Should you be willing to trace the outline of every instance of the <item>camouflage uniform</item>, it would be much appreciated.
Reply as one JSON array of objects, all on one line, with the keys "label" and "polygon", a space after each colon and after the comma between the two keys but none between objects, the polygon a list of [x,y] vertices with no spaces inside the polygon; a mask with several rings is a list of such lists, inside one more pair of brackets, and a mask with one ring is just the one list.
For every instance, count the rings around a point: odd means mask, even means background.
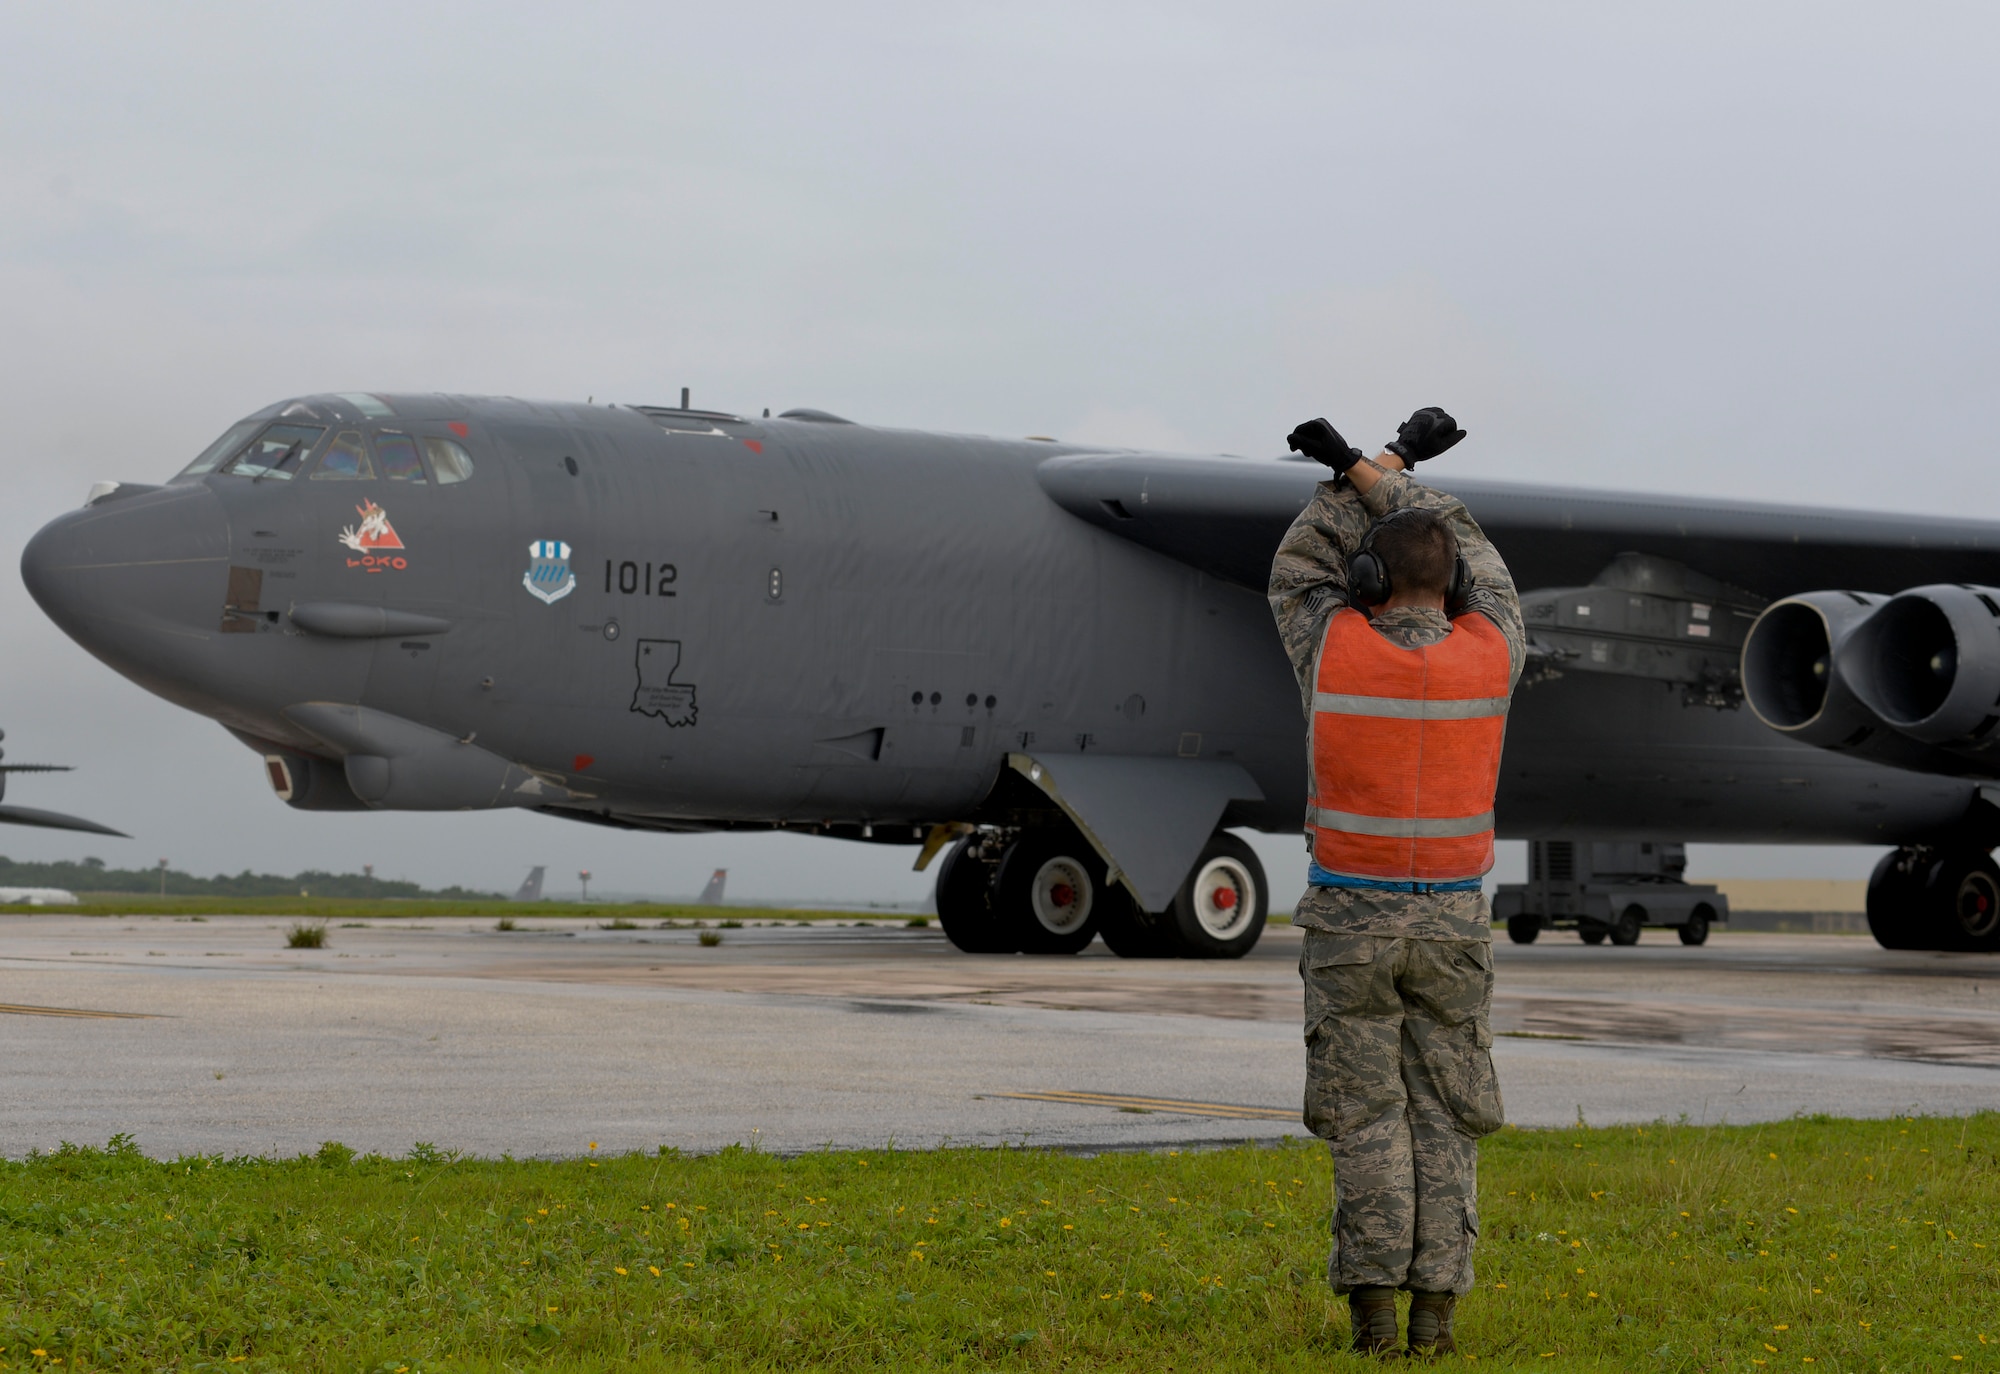
[{"label": "camouflage uniform", "polygon": [[[1336,1292],[1375,1286],[1461,1294],[1473,1285],[1471,1253],[1477,1233],[1476,1140],[1502,1124],[1500,1096],[1490,1057],[1491,936],[1489,908],[1482,892],[1416,893],[1313,887],[1301,901],[1293,922],[1306,928],[1301,958],[1308,1067],[1304,1123],[1329,1141],[1337,1172],[1329,1279]],[[1457,499],[1420,484],[1406,473],[1390,473],[1364,496],[1343,478],[1323,483],[1286,535],[1274,562],[1269,595],[1282,640],[1298,676],[1306,718],[1311,719],[1314,659],[1332,613],[1347,603],[1347,563],[1371,523],[1393,509],[1412,505],[1433,510],[1452,526],[1472,580],[1465,609],[1485,614],[1504,633],[1516,681],[1524,659],[1525,637],[1516,591],[1502,559]],[[1400,607],[1375,614],[1372,626],[1406,648],[1438,643],[1451,632],[1446,615],[1433,609]]]}]

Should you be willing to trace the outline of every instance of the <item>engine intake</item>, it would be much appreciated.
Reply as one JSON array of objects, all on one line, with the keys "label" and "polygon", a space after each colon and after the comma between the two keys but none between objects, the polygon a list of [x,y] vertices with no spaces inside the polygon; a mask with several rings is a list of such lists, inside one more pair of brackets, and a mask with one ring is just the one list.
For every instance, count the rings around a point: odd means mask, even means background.
[{"label": "engine intake", "polygon": [[1914,739],[1959,751],[1985,749],[2000,718],[2000,590],[1966,585],[1944,584],[1909,589],[1886,602],[1835,650],[1840,672],[1851,681],[1855,695],[1890,725]]},{"label": "engine intake", "polygon": [[1741,671],[1745,697],[1757,717],[1775,730],[1807,743],[1825,747],[1855,747],[1885,722],[1858,694],[1844,672],[1842,649],[1887,599],[1877,594],[1827,590],[1786,598],[1765,609],[1751,628],[1744,643]]}]

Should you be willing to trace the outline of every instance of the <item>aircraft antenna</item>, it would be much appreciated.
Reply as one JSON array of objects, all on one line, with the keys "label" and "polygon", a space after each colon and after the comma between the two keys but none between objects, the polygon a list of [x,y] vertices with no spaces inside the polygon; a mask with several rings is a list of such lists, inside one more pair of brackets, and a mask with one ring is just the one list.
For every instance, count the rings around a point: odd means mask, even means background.
[{"label": "aircraft antenna", "polygon": [[690,388],[684,386],[681,390],[681,398],[680,409],[686,412],[690,407]]}]

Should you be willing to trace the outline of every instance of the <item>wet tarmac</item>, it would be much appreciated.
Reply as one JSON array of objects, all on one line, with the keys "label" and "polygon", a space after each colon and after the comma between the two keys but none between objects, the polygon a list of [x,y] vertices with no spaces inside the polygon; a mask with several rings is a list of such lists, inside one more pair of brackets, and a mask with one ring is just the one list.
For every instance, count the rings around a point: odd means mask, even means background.
[{"label": "wet tarmac", "polygon": [[[525,929],[500,933],[490,920],[379,921],[331,928],[324,950],[284,949],[285,921],[268,918],[97,918],[0,916],[0,1154],[131,1132],[152,1152],[291,1153],[330,1139],[398,1153],[418,1141],[483,1153],[542,1154],[755,1142],[761,1147],[1020,1142],[1100,1149],[1294,1135],[1302,1082],[1296,930],[1274,927],[1251,957],[1234,963],[1117,960],[1098,946],[1077,958],[966,957],[935,930],[885,922],[711,930],[605,929],[574,920],[523,918]],[[1691,950],[1654,931],[1637,948],[1591,947],[1554,935],[1531,947],[1497,943],[1496,1052],[1511,1119],[1523,1125],[1670,1119],[1751,1121],[1807,1112],[1878,1115],[2000,1108],[2000,957],[1890,952],[1857,937],[1723,934]]]}]

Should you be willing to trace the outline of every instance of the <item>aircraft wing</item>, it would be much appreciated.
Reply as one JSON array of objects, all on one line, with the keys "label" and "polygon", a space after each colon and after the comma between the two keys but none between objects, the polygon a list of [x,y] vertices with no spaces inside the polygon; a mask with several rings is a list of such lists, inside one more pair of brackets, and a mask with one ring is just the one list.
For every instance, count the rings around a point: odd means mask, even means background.
[{"label": "aircraft wing", "polygon": [[[1456,476],[1429,464],[1420,473],[1424,481],[1460,497],[1505,558],[1521,590],[1586,584],[1622,552],[1637,551],[1674,560],[1772,599],[1823,587],[1894,592],[1915,584],[1949,582],[2000,584],[2000,521],[1945,518],[1493,482]],[[1273,555],[1286,529],[1310,498],[1325,469],[1307,462],[1114,453],[1065,455],[1047,459],[1036,470],[1041,486],[1058,505],[1081,519],[1224,580],[1263,593]]]},{"label": "aircraft wing", "polygon": [[0,804],[0,823],[88,832],[130,838],[125,833],[92,821],[42,809]]}]

